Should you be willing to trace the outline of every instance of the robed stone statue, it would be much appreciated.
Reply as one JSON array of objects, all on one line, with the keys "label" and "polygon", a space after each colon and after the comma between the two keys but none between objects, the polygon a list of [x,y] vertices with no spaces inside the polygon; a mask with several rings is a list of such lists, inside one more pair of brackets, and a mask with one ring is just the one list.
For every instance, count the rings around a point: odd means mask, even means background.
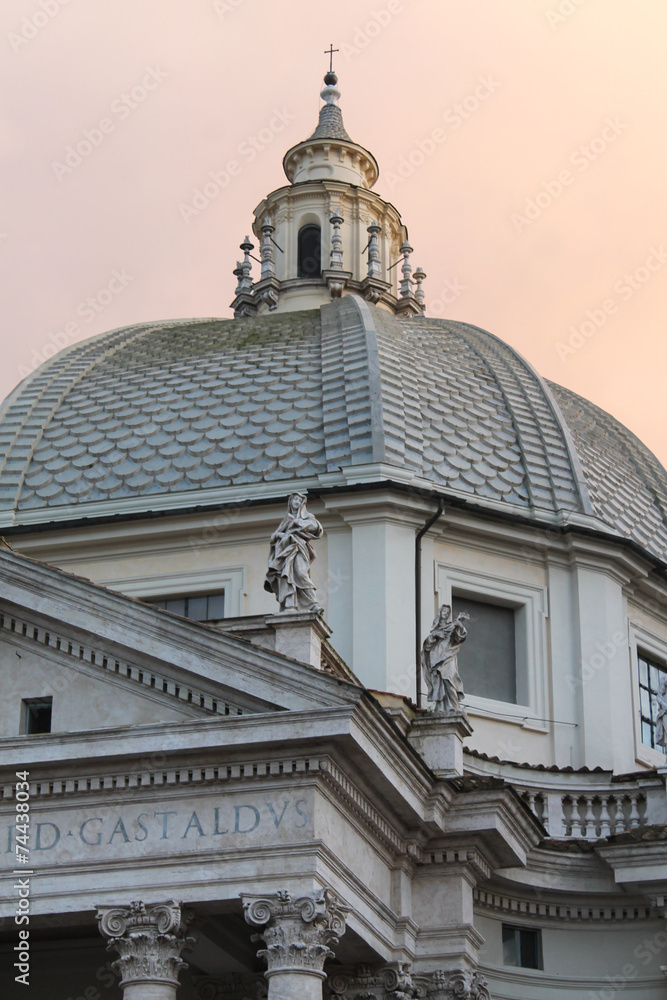
[{"label": "robed stone statue", "polygon": [[656,716],[655,744],[667,754],[667,675],[662,675],[659,689],[655,698],[657,707]]},{"label": "robed stone statue", "polygon": [[434,620],[430,633],[424,641],[422,649],[421,662],[427,686],[427,699],[434,704],[434,711],[448,713],[461,712],[464,693],[462,682],[458,671],[457,653],[468,634],[463,621],[470,619],[463,611],[453,621],[451,605],[443,604]]},{"label": "robed stone statue", "polygon": [[322,611],[317,603],[315,589],[310,576],[310,565],[316,557],[312,541],[323,535],[323,527],[313,515],[309,514],[306,508],[307,497],[303,494],[294,493],[289,496],[286,515],[271,537],[268,567],[263,589],[275,594],[280,606],[280,611]]}]

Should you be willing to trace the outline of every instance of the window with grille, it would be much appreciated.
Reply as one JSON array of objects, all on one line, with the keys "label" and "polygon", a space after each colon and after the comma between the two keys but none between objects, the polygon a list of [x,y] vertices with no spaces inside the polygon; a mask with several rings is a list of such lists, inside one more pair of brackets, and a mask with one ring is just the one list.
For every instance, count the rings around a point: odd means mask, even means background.
[{"label": "window with grille", "polygon": [[193,596],[181,598],[171,598],[163,600],[154,600],[150,602],[155,606],[195,621],[204,622],[222,619],[225,615],[225,594],[221,593],[199,596]]},{"label": "window with grille", "polygon": [[638,652],[639,683],[641,726],[641,738],[643,744],[665,752],[667,745],[667,673],[666,667],[655,662],[642,653]]},{"label": "window with grille", "polygon": [[467,613],[471,619],[466,623],[467,637],[457,655],[457,662],[465,693],[514,704],[517,703],[516,635],[515,612],[513,608],[452,595],[452,612],[454,619],[461,612]]}]

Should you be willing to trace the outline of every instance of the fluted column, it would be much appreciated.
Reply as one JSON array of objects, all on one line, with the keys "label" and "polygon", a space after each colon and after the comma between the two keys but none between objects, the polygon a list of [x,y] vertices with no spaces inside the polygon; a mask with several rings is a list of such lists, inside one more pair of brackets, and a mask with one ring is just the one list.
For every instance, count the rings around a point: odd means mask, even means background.
[{"label": "fluted column", "polygon": [[292,900],[289,892],[283,891],[267,896],[242,895],[244,912],[247,923],[260,929],[255,937],[264,941],[265,947],[257,953],[267,961],[268,1000],[322,1000],[322,982],[326,977],[323,967],[326,959],[334,955],[331,946],[337,944],[345,929],[345,909],[327,888]]},{"label": "fluted column", "polygon": [[182,951],[194,943],[194,938],[186,936],[186,928],[193,915],[182,910],[182,904],[171,900],[163,903],[151,904],[135,901],[128,907],[96,907],[100,933],[109,939],[107,950],[116,950],[120,956],[110,966],[121,978],[120,986],[123,990],[123,1000],[176,1000],[179,971],[187,965],[180,957]]}]

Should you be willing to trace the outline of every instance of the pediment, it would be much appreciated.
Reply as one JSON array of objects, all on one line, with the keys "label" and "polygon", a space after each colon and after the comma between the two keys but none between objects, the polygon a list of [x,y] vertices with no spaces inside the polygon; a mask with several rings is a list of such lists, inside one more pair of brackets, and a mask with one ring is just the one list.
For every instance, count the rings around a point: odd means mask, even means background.
[{"label": "pediment", "polygon": [[20,733],[25,701],[53,698],[53,732],[75,732],[101,728],[318,708],[343,704],[356,698],[351,684],[227,633],[173,615],[3,548],[0,553],[0,739]]}]

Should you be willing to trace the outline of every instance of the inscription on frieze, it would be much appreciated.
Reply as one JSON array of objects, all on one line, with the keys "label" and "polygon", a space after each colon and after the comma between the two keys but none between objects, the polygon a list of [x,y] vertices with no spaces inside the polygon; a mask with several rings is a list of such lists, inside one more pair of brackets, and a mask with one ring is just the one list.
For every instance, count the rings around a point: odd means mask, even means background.
[{"label": "inscription on frieze", "polygon": [[[89,860],[95,862],[102,858],[139,857],[154,854],[191,854],[198,851],[235,849],[285,843],[309,837],[312,827],[313,798],[308,789],[299,794],[265,795],[255,793],[211,794],[205,796],[126,803],[111,806],[90,804],[67,808],[61,803],[36,804],[31,812],[30,835],[31,858],[47,864]],[[14,823],[2,818],[4,829],[0,834],[0,867],[14,867]]]}]

